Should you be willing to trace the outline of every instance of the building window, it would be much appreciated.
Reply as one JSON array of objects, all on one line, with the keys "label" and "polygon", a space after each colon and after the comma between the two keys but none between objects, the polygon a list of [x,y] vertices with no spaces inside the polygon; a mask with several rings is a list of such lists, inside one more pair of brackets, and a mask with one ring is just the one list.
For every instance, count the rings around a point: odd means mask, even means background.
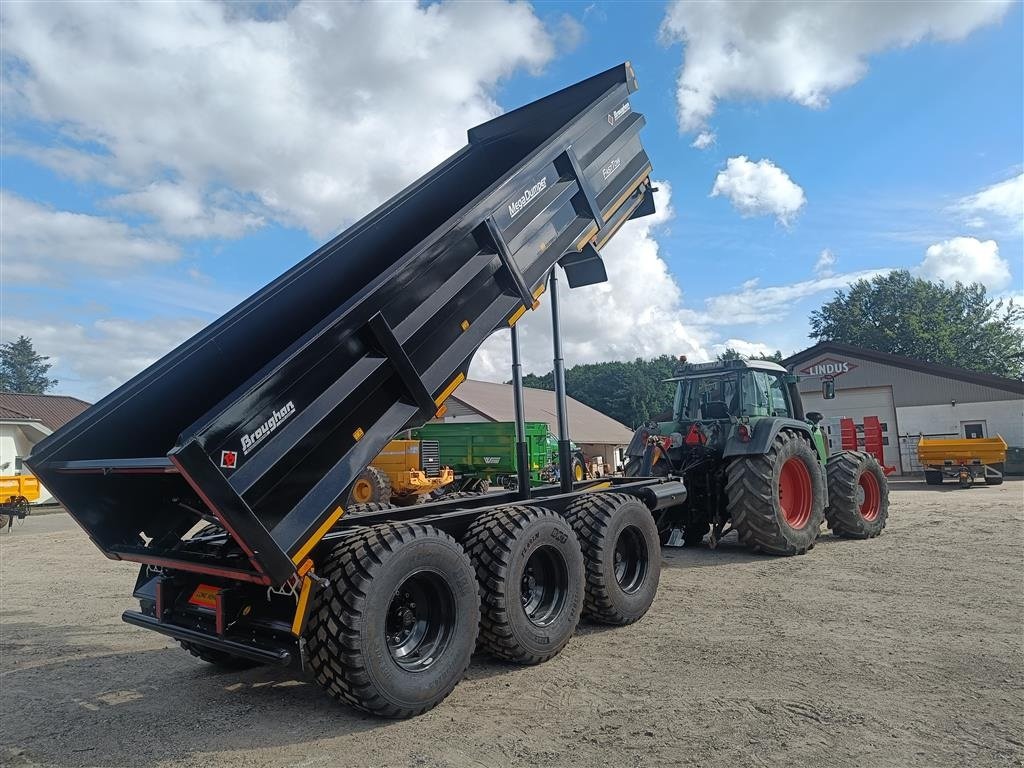
[{"label": "building window", "polygon": [[985,421],[981,421],[977,422],[963,422],[963,429],[964,437],[968,439],[976,439],[985,437]]}]

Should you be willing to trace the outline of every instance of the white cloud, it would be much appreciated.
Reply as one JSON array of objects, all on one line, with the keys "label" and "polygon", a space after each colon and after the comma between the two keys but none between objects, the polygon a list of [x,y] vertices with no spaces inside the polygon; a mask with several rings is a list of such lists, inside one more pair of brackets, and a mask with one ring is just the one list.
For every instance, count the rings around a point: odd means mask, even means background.
[{"label": "white cloud", "polygon": [[981,241],[972,237],[956,237],[927,247],[925,258],[915,271],[922,277],[932,280],[941,280],[951,284],[958,281],[965,284],[980,282],[991,291],[997,291],[1007,286],[1011,279],[1009,265],[999,254],[998,244],[993,240]]},{"label": "white cloud", "polygon": [[101,270],[111,272],[135,266],[143,262],[171,262],[181,255],[175,246],[164,241],[146,238],[123,223],[112,219],[51,209],[0,190],[0,249],[4,283],[35,282],[68,277],[68,266],[90,271]]},{"label": "white cloud", "polygon": [[1002,19],[1013,0],[968,1],[932,0],[893,0],[881,4],[855,0],[768,2],[695,2],[675,0],[667,9],[660,32],[667,43],[684,43],[684,60],[677,84],[678,121],[681,132],[704,131],[720,100],[736,98],[783,98],[814,109],[826,106],[830,94],[856,83],[867,73],[867,56],[892,48],[912,45],[926,39],[956,42],[980,27]]},{"label": "white cloud", "polygon": [[975,194],[961,199],[955,207],[961,212],[970,215],[965,224],[972,228],[983,228],[987,223],[985,216],[992,216],[1006,220],[1019,228],[1024,222],[1024,172],[1017,176],[992,185]]},{"label": "white cloud", "polygon": [[717,175],[711,194],[712,198],[723,194],[743,216],[773,215],[786,226],[805,204],[806,199],[802,188],[793,181],[788,174],[769,160],[763,159],[755,163],[743,155],[728,159],[726,168]]},{"label": "white cloud", "polygon": [[728,338],[721,342],[712,345],[712,354],[717,357],[728,349],[734,350],[747,357],[772,354],[779,347],[763,342],[753,342],[737,338]]},{"label": "white cloud", "polygon": [[727,326],[743,324],[766,324],[784,319],[791,310],[794,302],[831,290],[843,289],[859,279],[869,279],[890,270],[865,270],[825,277],[819,277],[786,285],[761,287],[759,279],[748,280],[735,290],[706,299],[704,310],[689,315],[690,321],[701,324]]},{"label": "white cloud", "polygon": [[223,3],[5,3],[5,47],[4,88],[6,113],[38,120],[60,136],[60,148],[27,148],[33,157],[75,177],[111,183],[124,193],[115,203],[156,216],[169,232],[185,236],[235,236],[269,219],[303,227],[320,237],[357,218],[465,143],[465,129],[500,112],[491,94],[499,82],[519,69],[538,70],[555,55],[552,38],[527,2],[421,4],[410,1],[383,3],[299,3],[266,20]]},{"label": "white cloud", "polygon": [[51,373],[60,380],[56,392],[75,395],[92,403],[151,364],[198,331],[205,323],[190,319],[161,318],[146,322],[118,319],[99,319],[87,324],[58,321],[52,322],[4,316],[2,342],[24,335],[30,337],[38,353],[50,357],[54,367]]},{"label": "white cloud", "polygon": [[[640,357],[648,358],[663,354],[686,354],[697,359],[708,359],[706,336],[702,330],[682,322],[682,292],[662,256],[654,232],[657,226],[671,218],[671,188],[667,182],[655,182],[657,214],[629,222],[602,251],[609,278],[608,282],[570,290],[563,278],[559,282],[563,348],[567,365],[608,360],[630,360]],[[545,295],[537,312],[528,313],[519,323],[524,371],[542,373],[552,369],[550,302]],[[475,356],[471,372],[474,377],[500,381],[510,378],[509,333],[501,332],[491,337]]]},{"label": "white cloud", "polygon": [[831,277],[834,273],[833,268],[837,261],[837,256],[828,248],[822,250],[813,268],[815,274],[822,277]]},{"label": "white cloud", "polygon": [[114,197],[110,202],[112,206],[146,214],[161,222],[162,230],[173,236],[185,238],[200,237],[237,238],[262,226],[264,222],[264,217],[244,211],[241,201],[230,201],[231,194],[224,190],[218,196],[228,204],[220,207],[213,199],[203,199],[199,190],[184,185],[164,182],[154,182],[141,189]]},{"label": "white cloud", "polygon": [[705,149],[714,145],[716,141],[716,136],[713,132],[705,131],[701,131],[696,137],[691,144],[691,146],[697,149]]}]

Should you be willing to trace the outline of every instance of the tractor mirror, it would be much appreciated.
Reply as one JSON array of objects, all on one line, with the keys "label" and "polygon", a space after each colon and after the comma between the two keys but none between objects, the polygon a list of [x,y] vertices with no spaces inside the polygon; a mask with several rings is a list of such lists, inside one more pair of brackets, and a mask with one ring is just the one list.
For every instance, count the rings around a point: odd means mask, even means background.
[{"label": "tractor mirror", "polygon": [[822,383],[822,397],[827,400],[835,399],[836,395],[835,384],[834,380],[824,380]]}]

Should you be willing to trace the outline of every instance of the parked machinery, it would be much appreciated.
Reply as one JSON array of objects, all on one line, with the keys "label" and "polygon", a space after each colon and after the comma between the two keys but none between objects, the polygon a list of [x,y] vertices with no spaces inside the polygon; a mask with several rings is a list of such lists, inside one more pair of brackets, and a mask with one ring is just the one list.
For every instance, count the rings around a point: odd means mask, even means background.
[{"label": "parked machinery", "polygon": [[13,525],[14,519],[23,519],[31,512],[30,504],[40,498],[40,487],[38,479],[31,475],[14,475],[0,476],[0,530],[6,528],[10,530]]},{"label": "parked machinery", "polygon": [[998,435],[991,438],[941,439],[920,437],[917,448],[919,463],[925,467],[924,473],[926,482],[930,485],[940,485],[946,477],[956,480],[960,487],[967,488],[974,484],[975,480],[980,479],[987,485],[997,485],[1002,484],[1008,447],[1002,437]]},{"label": "parked machinery", "polygon": [[362,473],[358,475],[349,493],[347,505],[350,515],[353,504],[388,503],[398,506],[407,506],[426,501],[428,495],[449,486],[455,480],[451,467],[441,465],[439,443],[435,440],[405,440],[397,439],[390,442]]},{"label": "parked machinery", "polygon": [[709,533],[712,547],[728,532],[736,530],[742,543],[754,550],[779,555],[803,554],[813,546],[824,520],[837,535],[856,539],[877,536],[885,526],[888,513],[888,483],[883,469],[871,454],[845,450],[831,455],[820,427],[821,413],[805,413],[795,377],[774,362],[742,360],[688,365],[683,357],[677,375],[672,421],[640,427],[627,449],[629,459],[624,473],[629,476],[682,477],[688,490],[687,503],[662,511],[657,522],[663,543],[679,528],[686,544],[698,544]]},{"label": "parked machinery", "polygon": [[[627,624],[644,616],[657,590],[661,561],[653,514],[686,498],[682,482],[657,478],[573,482],[558,311],[559,266],[570,288],[607,280],[600,250],[628,220],[654,213],[651,166],[639,137],[644,121],[629,101],[637,85],[631,65],[623,64],[470,130],[468,146],[36,446],[27,463],[109,558],[142,563],[134,593],[140,608],[122,614],[127,623],[168,635],[204,661],[232,668],[260,663],[304,666],[332,697],[380,716],[418,715],[441,702],[462,678],[476,647],[513,663],[534,664],[552,658],[571,640],[581,613],[607,624]],[[464,380],[473,354],[496,330],[511,328],[518,470],[528,469],[516,322],[546,293],[552,307],[560,483],[536,488],[523,475],[517,491],[346,515],[345,503],[356,479],[396,435],[444,414],[446,400]]]}]

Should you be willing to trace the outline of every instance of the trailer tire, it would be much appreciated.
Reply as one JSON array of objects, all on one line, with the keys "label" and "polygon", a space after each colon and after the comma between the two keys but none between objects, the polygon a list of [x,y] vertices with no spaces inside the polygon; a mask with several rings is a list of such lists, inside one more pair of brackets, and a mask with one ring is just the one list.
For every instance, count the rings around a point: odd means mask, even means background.
[{"label": "trailer tire", "polygon": [[469,557],[452,537],[433,527],[410,523],[387,523],[357,529],[317,564],[317,574],[330,582],[316,597],[305,634],[310,667],[316,680],[332,697],[379,717],[400,718],[412,717],[433,708],[451,693],[468,668],[477,638],[480,616],[476,577]]},{"label": "trailer tire", "polygon": [[346,507],[344,518],[346,519],[360,515],[388,510],[394,508],[393,504],[386,502],[368,502],[366,503],[360,503],[352,504]]},{"label": "trailer tire", "polygon": [[828,526],[834,534],[844,538],[865,539],[878,536],[886,525],[889,504],[887,479],[877,460],[869,454],[857,451],[844,451],[830,456],[827,463],[829,503],[826,513]]},{"label": "trailer tire", "polygon": [[933,470],[925,470],[924,474],[926,483],[929,485],[941,485],[943,481],[943,475],[941,471]]},{"label": "trailer tire", "polygon": [[198,659],[225,670],[241,671],[261,666],[260,662],[231,654],[205,646],[179,641],[182,648]]},{"label": "trailer tire", "polygon": [[481,617],[478,649],[505,660],[522,664],[539,664],[557,655],[573,636],[582,612],[584,595],[584,560],[578,540],[572,528],[564,518],[549,509],[529,506],[511,506],[492,510],[478,518],[468,529],[464,543],[476,570],[481,602]]},{"label": "trailer tire", "polygon": [[391,497],[392,489],[390,478],[386,473],[374,466],[367,466],[354,480],[348,495],[346,506],[368,503],[388,503]]},{"label": "trailer tire", "polygon": [[652,515],[645,505],[636,498],[627,494],[596,493],[583,495],[568,506],[565,515],[580,542],[585,562],[586,578],[584,614],[593,621],[614,625],[631,624],[644,616],[655,598],[660,577],[661,557],[659,534]]},{"label": "trailer tire", "polygon": [[805,553],[814,546],[824,516],[825,486],[816,452],[807,440],[788,430],[780,430],[765,454],[736,458],[727,467],[726,491],[730,516],[742,543],[755,552],[786,556]]}]

